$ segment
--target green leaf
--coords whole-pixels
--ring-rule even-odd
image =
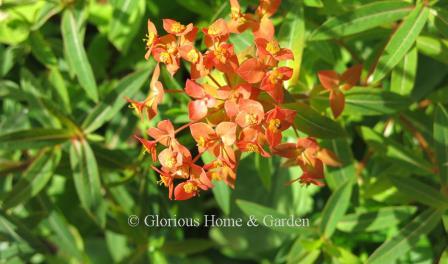
[[[46,253],[50,253],[50,250],[47,245],[36,236],[31,229],[28,224],[25,223],[22,219],[10,214],[5,214],[4,210],[0,210],[0,230],[5,234],[9,234],[10,237],[14,238],[15,241],[19,242],[26,241],[26,243],[35,249],[39,252]]]
[[[407,3],[399,1],[379,1],[362,6],[341,16],[329,19],[317,29],[312,34],[309,39],[311,41],[332,39],[350,35],[365,31],[382,25],[391,23],[404,17],[410,12],[411,6]]]
[[[271,188],[271,177],[273,172],[272,159],[273,158],[265,158],[260,155],[256,155],[255,158],[255,166],[259,174],[259,176],[264,187],[268,192]]]
[[[354,181],[356,177],[356,173],[354,161],[352,151],[350,147],[350,141],[346,138],[337,139],[327,140],[323,142],[323,145],[334,152],[342,164],[342,167],[331,167],[327,166],[327,170],[326,181],[329,186],[332,190],[335,190],[341,186],[346,180]]]
[[[324,6],[323,2],[320,0],[305,0],[303,1],[305,6],[314,7],[320,8]]]
[[[294,121],[294,124],[297,129],[311,136],[321,138],[338,138],[346,136],[346,132],[340,125],[340,124],[329,118],[322,115],[307,105],[302,103],[290,103],[282,105],[283,107],[298,111],[296,117]]]
[[[428,209],[415,218],[408,224],[404,228],[400,230],[398,234],[391,239],[385,242],[378,248],[375,251],[368,259],[367,263],[372,264],[394,263],[395,260],[409,251],[416,245],[422,235],[429,233],[440,221],[443,214],[442,210]]]
[[[339,188],[334,191],[327,202],[324,208],[322,213],[322,217],[320,226],[320,230],[321,234],[327,238],[330,238],[336,229],[337,224],[341,220],[349,206],[350,199],[352,190],[352,181],[346,181],[338,187]]]
[[[61,3],[49,1],[44,3],[44,4],[35,15],[34,23],[30,29],[34,31],[37,30],[42,26],[53,16],[57,14],[63,9],[64,5]]]
[[[361,127],[361,133],[364,139],[369,146],[373,148],[377,153],[381,153],[382,156],[400,164],[405,168],[417,174],[433,174],[432,165],[427,161],[413,152],[405,148],[399,143],[391,139],[385,138],[370,128],[366,127]]]
[[[176,0],[176,3],[180,5],[186,9],[194,13],[205,17],[209,17],[210,15],[214,13],[214,11],[208,3],[204,1],[190,0]]]
[[[429,16],[429,9],[420,4],[420,5],[413,10],[405,19],[393,35],[387,44],[379,60],[372,77],[371,83],[376,83],[383,79],[403,58],[411,48],[424,26]]]
[[[412,48],[406,55],[403,59],[392,72],[391,83],[391,91],[401,95],[410,95],[414,86],[417,71],[418,59],[418,53],[416,48]]]
[[[99,173],[96,160],[94,154],[87,141],[84,140],[80,141],[76,140],[72,142],[70,149],[70,162],[73,173],[73,177],[77,193],[81,203],[81,206],[91,212],[95,213],[96,220],[103,226],[105,219],[105,215],[103,199],[101,192],[101,185]]]
[[[49,44],[44,38],[41,32],[39,31],[34,31],[30,33],[29,41],[31,46],[31,50],[34,56],[43,64],[48,67],[51,66],[55,66],[57,63],[57,59],[52,50]]]
[[[249,217],[254,217],[257,221],[258,226],[266,226],[266,227],[276,231],[288,234],[292,234],[293,233],[297,234],[311,232],[308,228],[309,223],[305,223],[309,221],[305,219],[300,223],[303,226],[298,226],[278,225],[280,226],[271,225],[271,219],[289,219],[295,216],[288,216],[281,213],[271,208],[260,205],[256,203],[251,202],[239,199],[237,199],[236,202],[237,206],[243,211],[243,213]]]
[[[376,211],[363,212],[345,215],[337,224],[337,229],[348,233],[357,232],[371,232],[375,231],[384,230],[388,228],[396,226],[410,217],[416,212],[416,207],[410,206],[397,206],[393,207],[383,207]]]
[[[127,104],[125,97],[131,97],[141,88],[148,78],[148,69],[144,69],[131,74],[125,77],[117,83],[116,87],[107,95],[105,99],[100,102],[91,112],[86,118],[83,122],[82,127],[86,133],[90,133],[94,131],[100,127],[105,123],[113,118],[121,109],[121,108]]]
[[[444,197],[438,190],[420,181],[411,178],[399,177],[390,177],[391,182],[395,185],[400,192],[415,200],[431,207],[440,208],[448,208],[448,198]]]
[[[69,62],[75,73],[81,86],[85,91],[89,98],[95,101],[98,101],[98,94],[97,87],[92,69],[87,57],[78,28],[79,26],[74,14],[71,9],[66,9],[62,16],[61,29],[63,38],[64,46],[65,53]]]
[[[360,115],[367,116],[392,114],[407,108],[412,102],[409,98],[400,95],[383,89],[364,87],[354,87],[345,93],[345,107],[342,115]],[[328,94],[324,95],[319,95],[311,99],[317,102],[320,101],[328,105]]]
[[[126,53],[130,45],[135,40],[134,38],[139,30],[143,17],[145,10],[145,5],[146,1],[142,0],[115,0],[111,2],[113,9],[113,17],[110,21],[108,38],[118,50]]]
[[[229,43],[233,44],[235,53],[239,53],[242,52],[248,48],[252,46],[253,46],[254,38],[253,34],[249,31],[245,31],[240,34],[231,34],[229,38]]]
[[[41,148],[55,145],[63,143],[69,139],[73,136],[73,132],[67,129],[61,129],[39,128],[33,128],[35,129],[30,129],[12,132],[0,135],[0,149],[13,149],[17,150],[22,149],[30,149]]]
[[[10,193],[7,194],[3,203],[3,208],[6,209],[22,204],[39,193],[46,185],[50,180],[53,175],[56,168],[59,163],[61,157],[61,153],[60,149],[55,149],[52,151],[48,151],[44,153],[37,157],[24,173],[17,184],[14,185]]]
[[[435,25],[436,27],[442,35],[446,38],[448,38],[448,11],[440,9],[439,8],[436,12],[435,21]]]
[[[290,79],[285,82],[285,87],[290,87],[295,85],[299,82],[299,77],[302,60],[302,56],[305,43],[305,26],[304,11],[303,4],[299,1],[294,1],[294,3],[290,10],[283,19],[279,32],[279,41],[281,46],[289,49],[293,52],[294,56],[294,60],[290,60],[286,61],[283,65],[289,67],[293,69],[293,73]]]
[[[186,239],[182,241],[168,241],[164,243],[160,250],[166,254],[177,255],[189,255],[199,253],[207,250],[215,246],[215,242],[205,239]]]
[[[65,109],[70,113],[71,111],[71,107],[69,94],[67,86],[63,77],[61,73],[58,68],[54,67],[52,67],[49,74],[48,79],[49,81],[52,85],[57,94],[57,95],[61,100],[63,104]]]
[[[407,98],[391,92],[376,88],[356,87],[345,93],[346,105],[344,111],[346,115],[356,113],[362,115],[386,115],[395,113],[399,111],[407,108],[412,102]]]
[[[436,109],[435,113],[433,134],[436,154],[438,167],[441,180],[442,186],[448,186],[448,111],[443,105],[439,104]]]
[[[420,52],[434,59],[443,63],[448,64],[448,40],[444,39],[431,37],[427,36],[419,36],[417,39],[417,47]]]
[[[53,241],[63,253],[65,255],[71,258],[74,258],[78,260],[78,262],[84,263],[89,262],[80,245],[82,245],[82,241],[76,229],[71,226],[65,218],[64,216],[55,205],[51,203],[47,197],[44,197],[40,199],[42,206],[44,210],[49,212],[46,222],[49,228],[54,234]]]
[[[213,181],[214,189],[213,187],[212,191],[217,203],[225,215],[229,215],[230,211],[231,191],[229,186],[223,181]]]

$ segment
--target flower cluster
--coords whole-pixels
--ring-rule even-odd
[[[283,82],[291,78],[294,69],[278,65],[281,61],[294,60],[293,51],[280,47],[274,36],[274,27],[270,17],[277,11],[281,0],[261,0],[254,13],[244,13],[237,0],[230,0],[231,14],[228,20],[218,19],[208,27],[202,29],[206,51],[201,51],[194,46],[199,29],[192,24],[184,25],[174,20],[163,19],[163,27],[167,34],[160,36],[154,24],[148,19],[148,34],[146,40],[146,59],[153,57],[158,63],[154,71],[150,85],[150,92],[143,102],[129,100],[139,115],[152,119],[157,113],[158,106],[167,91],[159,80],[160,65],[164,65],[170,74],[174,75],[180,67],[181,59],[189,64],[190,78],[186,80],[184,92],[192,99],[188,105],[190,122],[176,130],[170,120],[163,120],[146,132],[151,140],[137,137],[155,162],[159,161],[160,167],[153,167],[160,175],[160,182],[169,189],[169,198],[179,200],[189,199],[214,186],[210,180],[221,180],[233,188],[241,152],[255,152],[264,157],[270,157],[275,154],[287,159],[286,166],[301,166],[303,174],[298,180],[304,184],[322,185],[323,171],[323,164],[335,166],[340,164],[331,152],[321,148],[313,138],[299,138],[297,143],[282,143],[282,132],[293,126],[296,111],[282,107],[284,99],[284,89]],[[239,34],[249,29],[254,34],[254,45],[240,54],[236,54],[229,38],[231,34]],[[192,136],[196,142],[199,154],[193,158],[189,150],[176,139],[176,134],[186,128],[190,129]],[[215,159],[209,163],[201,166],[196,163],[204,152],[210,153]],[[156,148],[159,144],[165,147],[158,154]]]

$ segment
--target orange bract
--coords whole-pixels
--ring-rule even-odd
[[[300,166],[304,174],[298,179],[303,185],[311,184],[322,185],[323,165],[338,166],[339,164],[333,153],[320,147],[313,138],[299,138],[297,143],[282,143],[283,132],[292,126],[297,111],[282,108],[284,97],[284,81],[290,79],[293,73],[293,69],[279,65],[281,61],[294,59],[292,51],[281,46],[274,36],[274,26],[270,18],[279,8],[281,0],[261,0],[255,13],[245,13],[237,0],[230,0],[230,20],[218,19],[202,30],[206,50],[201,50],[194,45],[199,29],[192,24],[186,24],[170,19],[163,19],[163,27],[167,34],[160,37],[154,25],[149,19],[145,58],[152,56],[158,63],[153,74],[148,97],[142,102],[129,100],[140,116],[146,110],[148,119],[154,118],[158,112],[158,106],[166,92],[159,79],[161,63],[172,76],[179,70],[182,60],[190,65],[190,78],[186,80],[184,89],[174,91],[184,93],[192,99],[188,104],[189,123],[176,130],[170,120],[162,120],[154,127],[149,128],[147,133],[152,140],[136,137],[159,166],[151,166],[160,176],[160,183],[169,188],[169,199],[184,200],[198,196],[201,192],[213,187],[211,180],[223,181],[233,189],[239,160],[242,152],[254,152],[258,155],[269,157],[275,154],[287,159],[285,166]],[[342,111],[344,98],[339,88],[346,90],[357,83],[361,69],[355,66],[341,76],[331,71],[320,72],[319,77],[324,88],[330,91],[330,101],[335,103],[339,108],[332,107],[336,117]],[[249,29],[254,36],[253,48],[236,55],[233,45],[229,42],[230,34],[239,34]],[[196,143],[198,154],[193,158],[189,149],[177,140],[176,134],[186,128],[190,128],[191,135]],[[202,154],[207,152],[213,157],[213,161],[202,166],[196,164]],[[159,144],[164,147],[158,154],[156,148]]]
[[[345,104],[345,98],[342,92],[344,90],[349,90],[359,82],[361,75],[362,69],[362,65],[356,65],[350,68],[349,68],[341,75],[334,71],[329,70],[319,71],[318,75],[320,82],[325,89],[329,91],[330,95],[329,99],[332,112],[334,117],[337,118],[343,111]]]

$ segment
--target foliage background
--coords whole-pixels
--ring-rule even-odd
[[[126,105],[125,96],[143,100],[154,63],[143,60],[146,20],[149,16],[161,30],[161,18],[170,18],[203,26],[230,13],[227,1],[163,0],[46,1],[10,0],[0,2],[0,106],[1,110],[0,125],[0,262],[5,263],[105,263],[110,262],[141,263],[428,263],[448,261],[447,240],[448,118],[448,11],[445,1],[424,1],[426,8],[396,7],[393,12],[382,12],[389,5],[409,5],[411,1],[331,0],[284,1],[274,20],[281,43],[298,54],[296,72],[300,66],[300,77],[287,89],[307,103],[300,108],[297,126],[304,133],[322,138],[322,144],[336,152],[343,162],[344,167],[327,170],[327,188],[284,186],[285,182],[301,175],[298,168],[282,168],[278,159],[268,160],[249,155],[242,159],[235,191],[219,183],[213,191],[191,200],[182,202],[168,200],[166,190],[156,183],[158,177],[150,170],[150,160],[131,136],[142,133],[157,121],[142,123]],[[313,225],[309,228],[160,228],[130,227],[126,221],[131,214],[139,215],[157,214],[163,217],[199,217],[208,213],[230,218],[267,215],[308,217]],[[332,69],[342,72],[348,65],[364,63],[364,78],[373,73],[373,79],[366,80],[365,87],[355,88],[346,94],[347,104],[343,117],[333,121],[325,98],[319,94],[317,70]],[[171,119],[177,126],[187,122],[186,97],[168,95],[161,107],[161,119]],[[164,71],[161,78],[166,88],[183,88],[186,69],[172,78]],[[237,50],[245,49],[252,35],[245,34],[231,40]],[[243,7],[254,8],[257,1],[241,1]],[[193,148],[193,140],[186,133],[181,139]],[[376,8],[360,6],[382,1]],[[319,27],[333,16],[338,18]],[[412,26],[406,30],[404,23]]]

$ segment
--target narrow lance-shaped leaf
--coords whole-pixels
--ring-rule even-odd
[[[381,230],[392,227],[397,226],[400,222],[405,221],[413,215],[416,211],[416,207],[410,206],[398,206],[394,207],[383,207],[376,211],[372,211],[359,213],[350,214],[345,216],[339,221],[337,225],[337,229],[348,233],[355,232],[369,232]]]
[[[4,210],[0,210],[0,230],[7,234],[15,240],[19,242],[23,242],[24,241],[30,246],[39,252],[46,253],[50,253],[50,250],[46,244],[37,237],[29,227],[29,226],[22,221],[22,219],[10,214],[6,214]]]
[[[70,99],[67,86],[63,77],[61,73],[58,68],[54,67],[52,67],[49,74],[48,79],[49,81],[52,85],[58,96],[61,100],[67,112],[70,113],[71,111],[71,106]]]
[[[283,107],[298,111],[294,122],[295,127],[299,130],[311,136],[322,138],[340,138],[346,136],[346,131],[340,125],[340,124],[329,118],[322,115],[307,105],[302,103],[290,103],[282,105]]]
[[[13,149],[17,150],[22,149],[30,149],[46,147],[55,145],[63,143],[69,139],[73,136],[73,132],[68,129],[62,129],[40,128],[36,128],[32,129],[24,130],[12,132],[6,134],[0,135],[0,149]]]
[[[148,77],[148,69],[144,69],[131,74],[123,78],[112,91],[111,93],[107,95],[105,99],[96,106],[86,118],[83,123],[82,126],[85,132],[89,133],[94,131],[100,127],[105,123],[110,120],[120,111],[123,106],[127,104],[125,97],[132,97],[143,85],[146,81]],[[152,62],[151,67],[155,66]]]
[[[61,153],[59,148],[52,150],[40,155],[28,168],[24,173],[18,183],[14,185],[12,191],[6,195],[3,205],[4,209],[10,208],[18,205],[23,204],[28,200],[33,197],[41,191],[46,185],[50,180],[56,168],[59,163],[61,157]]]
[[[416,78],[418,55],[417,48],[412,48],[405,56],[403,59],[392,72],[391,87],[391,91],[401,95],[410,95],[414,86],[415,78]]]
[[[436,11],[435,24],[436,27],[442,35],[446,38],[448,38],[448,11],[440,9],[437,9]]]
[[[373,73],[371,83],[375,83],[378,82],[386,76],[403,58],[415,42],[415,41],[422,30],[429,16],[429,9],[420,4],[407,16],[388,42],[383,52]]]
[[[368,259],[367,263],[372,264],[393,263],[398,258],[402,256],[414,247],[417,243],[422,235],[429,233],[440,221],[443,214],[443,210],[429,209],[420,214],[402,229],[399,232],[396,236],[382,244]]]
[[[145,9],[145,5],[146,1],[142,0],[116,0],[111,2],[114,8],[113,15],[113,19],[110,20],[108,38],[114,45],[117,49],[125,53],[129,47],[131,42],[134,41],[134,37],[138,31],[142,20]]]
[[[289,60],[285,62],[285,66],[289,67],[293,69],[293,73],[290,79],[285,82],[286,87],[290,87],[297,84],[299,80],[299,77],[302,60],[302,56],[304,47],[305,35],[305,28],[304,11],[303,4],[299,1],[294,1],[293,5],[294,5],[284,18],[284,20],[281,25],[279,33],[279,37],[280,45],[284,48],[291,49],[294,55],[294,60]]]
[[[78,79],[81,86],[85,91],[88,96],[94,101],[98,101],[98,94],[97,87],[92,69],[87,57],[78,28],[79,26],[74,15],[72,10],[66,9],[64,12],[62,17],[61,28],[63,38],[65,53],[69,62],[75,73]]]
[[[49,198],[45,196],[39,195],[38,197],[43,211],[48,212],[48,216],[46,219],[45,223],[54,235],[53,243],[57,244],[59,249],[65,254],[69,256],[78,260],[78,262],[84,263],[89,262],[86,255],[83,252],[83,247],[81,249],[82,241],[77,240],[82,238],[74,235],[77,230],[73,227],[69,228],[70,226],[64,216],[54,204],[52,204]]]
[[[323,142],[323,146],[333,151],[341,162],[342,166],[340,167],[327,167],[326,181],[331,189],[335,190],[345,182],[348,180],[355,180],[356,174],[355,166],[352,151],[351,151],[349,139],[346,138],[327,140]]]
[[[434,135],[434,141],[437,160],[438,168],[441,180],[442,185],[446,187],[448,184],[448,111],[443,105],[439,104],[436,109],[434,121],[434,127],[433,131]]]
[[[417,47],[419,51],[419,52],[432,58],[443,63],[448,64],[448,40],[440,38],[438,38],[427,36],[419,36],[417,39]]]
[[[395,93],[381,89],[365,87],[353,87],[352,89],[344,93],[345,99],[345,108],[341,115],[360,115],[367,116],[391,114],[395,113],[408,107],[412,103],[410,99]],[[329,102],[328,95],[319,95],[312,98],[313,101],[322,102],[328,106]]]
[[[74,139],[70,148],[70,162],[73,172],[73,177],[76,189],[82,206],[89,211],[95,213],[98,221],[102,224],[105,216],[104,205],[101,190],[101,185],[99,173],[95,157],[92,150],[86,140],[79,141]]]
[[[54,66],[57,64],[57,59],[48,43],[44,38],[41,32],[39,31],[34,31],[30,33],[29,41],[31,46],[31,50],[34,56],[42,63],[47,67]]]
[[[396,21],[406,16],[411,10],[411,6],[407,3],[399,1],[379,1],[373,3],[367,4],[347,13],[335,18],[331,18],[328,20],[321,26],[310,36],[310,40],[323,40],[337,38],[361,32],[386,24]]]
[[[260,155],[256,155],[255,160],[255,167],[256,167],[259,174],[259,176],[264,188],[269,191],[271,187],[271,177],[273,172],[272,169],[273,169],[272,164],[272,159],[270,158],[265,158]]]
[[[444,197],[438,190],[420,181],[411,178],[399,177],[391,177],[390,179],[394,185],[398,188],[399,192],[400,192],[417,201],[432,207],[439,208],[448,208],[448,198]]]
[[[366,143],[378,153],[382,153],[383,156],[388,158],[398,163],[403,165],[403,168],[407,169],[412,170],[412,172],[425,175],[429,173],[433,173],[432,169],[432,165],[427,161],[413,152],[405,148],[397,142],[391,139],[385,138],[370,128],[366,127],[362,127],[361,132]]]
[[[322,218],[320,226],[320,231],[326,238],[330,238],[334,232],[337,224],[341,219],[344,215],[349,206],[350,199],[352,190],[352,181],[349,180],[340,185],[339,188],[334,191],[327,202],[322,213]]]

